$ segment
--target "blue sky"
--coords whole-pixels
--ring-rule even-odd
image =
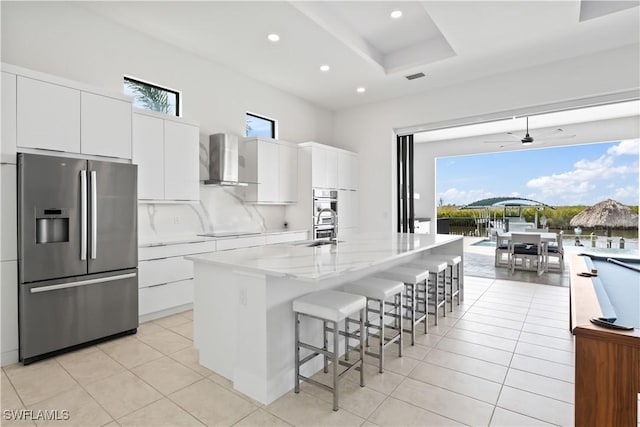
[[[640,140],[636,140],[517,151],[454,157],[437,158],[436,192],[438,202],[441,198],[444,204],[464,205],[486,197],[514,196],[534,199],[553,206],[576,205],[591,205],[606,199],[611,198],[627,205],[639,205],[639,178],[638,165]]]

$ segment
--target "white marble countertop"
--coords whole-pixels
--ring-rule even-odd
[[[448,235],[381,233],[363,233],[352,237],[335,245],[326,245],[313,247],[305,246],[311,241],[287,243],[239,249],[189,256],[184,258],[199,263],[206,263],[229,267],[235,270],[252,272],[281,277],[289,277],[309,281],[321,280],[348,272],[360,270],[459,240],[462,240],[462,236]]]
[[[214,240],[241,238],[261,236],[289,233],[307,232],[308,230],[276,229],[271,230],[265,230],[264,232],[252,234],[241,234],[233,236],[226,236],[216,237],[193,234],[178,234],[159,236],[155,236],[147,238],[139,238],[138,247],[148,247],[170,245],[174,244],[195,243]]]

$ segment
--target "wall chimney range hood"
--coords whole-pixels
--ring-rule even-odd
[[[249,183],[239,182],[239,151],[238,136],[225,133],[217,133],[209,136],[209,180],[204,181],[204,184],[209,184],[233,186],[247,186]]]

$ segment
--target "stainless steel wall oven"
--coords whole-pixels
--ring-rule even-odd
[[[337,238],[338,222],[338,211],[337,190],[313,189],[313,239],[328,239]]]

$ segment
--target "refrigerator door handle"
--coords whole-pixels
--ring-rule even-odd
[[[81,235],[80,260],[87,260],[87,193],[87,170],[80,170],[80,182],[81,186],[80,191],[81,201],[80,205],[81,213]]]
[[[73,282],[47,286],[32,288],[30,289],[30,293],[38,293],[56,290],[69,288],[82,286],[113,281],[125,279],[135,277],[138,273],[128,273],[115,276],[104,277],[102,278],[91,279]]]
[[[97,255],[97,171],[91,171],[91,259],[96,259]]]

